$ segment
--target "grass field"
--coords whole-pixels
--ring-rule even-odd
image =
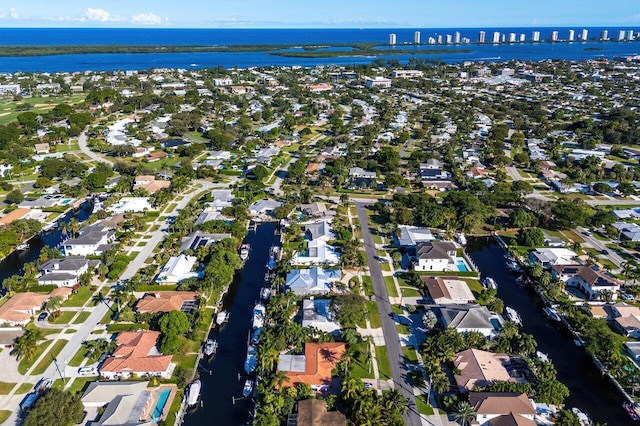
[[[34,363],[44,352],[48,348],[52,341],[50,340],[46,340],[39,344],[36,351],[31,360],[21,359],[18,366],[18,372],[22,375],[24,375]]]
[[[81,324],[85,322],[89,317],[91,313],[92,312],[80,312],[80,313],[77,318],[73,321],[73,324]]]
[[[374,378],[374,373],[369,360],[367,360],[367,343],[359,343],[352,346],[356,355],[350,365],[350,369],[351,377],[362,378]]]
[[[49,352],[45,357],[37,366],[32,373],[34,375],[39,375],[44,373],[51,363],[58,355],[69,341],[62,339],[57,341],[56,341],[54,345]]]
[[[60,315],[54,320],[49,322],[59,325],[68,324],[69,324],[72,319],[76,314],[78,312],[74,311],[64,311],[60,313]]]
[[[36,113],[45,113],[53,109],[56,105],[61,103],[76,104],[84,101],[85,97],[84,95],[76,95],[72,96],[46,97],[37,97],[25,98],[21,101],[15,101],[11,100],[0,102],[0,125],[4,125],[14,121],[19,114],[24,111],[16,111],[16,106],[23,104],[29,104],[33,107],[29,111]]]
[[[13,388],[16,384],[17,383],[0,382],[0,395],[8,395],[9,393]]]
[[[33,384],[31,383],[24,383],[20,385],[16,391],[15,394],[25,394],[32,390],[33,388]]]
[[[371,302],[367,302],[367,308],[369,313],[369,317],[370,323],[372,328],[379,328],[383,325],[381,325],[380,315],[378,309],[377,303],[374,301],[369,301]]]
[[[386,350],[386,346],[376,346],[375,349],[376,354],[376,358],[381,379],[391,379],[392,377],[391,369],[389,361]]]
[[[93,296],[93,292],[87,287],[80,286],[77,290],[77,292],[71,296],[68,300],[64,302],[63,307],[81,307]]]
[[[392,276],[385,276],[384,279],[385,284],[389,297],[398,297],[397,289],[395,283]]]
[[[8,410],[0,410],[0,424],[1,424],[7,420],[11,414],[12,412]]]

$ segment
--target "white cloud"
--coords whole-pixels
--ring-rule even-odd
[[[20,19],[20,17],[16,9],[12,7],[9,11],[9,17],[12,19],[16,20]]]
[[[115,20],[107,10],[96,8],[87,8],[83,14],[83,18],[89,21],[104,22],[109,22]]]
[[[158,25],[167,20],[164,19],[154,13],[150,12],[151,13],[142,13],[131,16],[131,22],[135,24],[148,25]]]

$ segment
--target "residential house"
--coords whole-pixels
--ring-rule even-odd
[[[461,390],[471,391],[477,388],[483,387],[497,381],[504,382],[515,381],[519,381],[511,376],[509,369],[511,358],[509,355],[502,353],[496,353],[475,349],[468,349],[454,355],[454,359],[453,364],[458,373],[454,375],[454,379]]]
[[[0,225],[7,225],[17,220],[24,219],[37,219],[48,216],[42,213],[44,212],[40,209],[35,209],[23,207],[19,207],[0,218]]]
[[[86,418],[91,425],[99,426],[103,425],[146,426],[156,425],[158,423],[152,420],[154,398],[152,392],[148,389],[149,381],[110,382],[90,382],[81,399],[87,413]]]
[[[365,78],[365,86],[369,88],[378,87],[388,88],[391,87],[392,80],[384,77],[378,76],[376,76],[372,78]]]
[[[249,206],[249,213],[253,216],[266,216],[273,215],[274,210],[279,207],[283,206],[283,203],[278,201],[267,199],[257,201]]]
[[[184,252],[186,250],[190,250],[194,251],[201,247],[206,247],[228,238],[232,238],[232,234],[228,233],[207,233],[200,231],[194,231],[187,236],[182,239],[182,243],[180,247],[180,252]]]
[[[473,392],[469,393],[469,402],[476,413],[476,420],[475,424],[479,426],[504,426],[508,425],[519,426],[536,426],[537,424],[534,420],[536,413],[536,407],[526,394],[522,393]]]
[[[287,426],[346,426],[346,416],[338,411],[327,411],[327,406],[326,401],[319,399],[304,399],[297,402],[297,413],[288,415]]]
[[[280,355],[277,370],[285,373],[287,377],[284,387],[294,386],[297,383],[306,383],[316,390],[322,387],[331,385],[332,379],[332,372],[346,350],[346,344],[341,342],[316,343],[306,342],[303,355]]]
[[[330,220],[321,220],[315,222],[304,225],[305,230],[305,234],[309,236],[311,240],[322,240],[326,242],[337,239],[334,232]]]
[[[339,262],[340,255],[334,247],[329,245],[323,240],[313,240],[308,243],[308,246],[304,253],[297,253],[292,259],[291,263],[297,265],[337,265]]]
[[[150,313],[169,312],[174,310],[189,313],[199,308],[199,303],[200,293],[196,292],[182,291],[161,291],[157,292],[147,293],[136,303],[135,311],[141,313]]]
[[[325,269],[316,266],[308,269],[292,269],[287,275],[285,285],[287,289],[295,294],[300,296],[312,294],[319,295],[329,294],[332,284],[341,279],[341,270]]]
[[[0,330],[0,349],[9,349],[13,347],[17,339],[23,336],[26,332],[24,328],[20,327],[2,327]]]
[[[140,189],[144,190],[149,193],[152,194],[162,189],[170,188],[171,182],[166,180],[156,180],[154,175],[144,175],[135,177],[133,186],[133,190]]]
[[[555,265],[574,265],[576,262],[577,255],[574,251],[564,248],[537,248],[529,253],[529,258],[532,263],[539,263],[543,268],[548,269]]]
[[[100,368],[100,375],[105,378],[111,380],[120,378],[125,379],[134,376],[140,377],[151,376],[159,376],[167,379],[170,378],[175,365],[171,363],[172,359],[172,355],[164,355],[160,353],[156,346],[160,337],[161,333],[156,331],[131,331],[118,333],[116,340],[117,347],[113,354],[105,360],[103,364]]]
[[[48,143],[38,143],[37,145],[36,143],[34,147],[36,155],[37,154],[48,154],[50,151],[50,147]]]
[[[567,286],[578,288],[590,300],[599,298],[602,291],[606,290],[612,292],[611,296],[614,301],[617,297],[617,293],[621,285],[620,281],[611,275],[603,271],[594,269],[592,266],[571,264],[573,265],[556,265],[552,267],[552,277],[565,282]]]
[[[635,338],[640,338],[640,308],[623,302],[619,302],[611,306],[614,319],[614,325],[624,336]]]
[[[115,239],[115,231],[106,228],[100,225],[92,225],[81,228],[76,237],[68,239],[63,242],[62,250],[65,256],[76,256],[99,255],[110,249]]]
[[[5,323],[14,326],[25,326],[37,312],[42,309],[43,304],[50,298],[50,296],[31,292],[25,292],[23,293],[17,293],[1,306],[0,307],[0,323]]]
[[[424,283],[434,303],[439,304],[466,304],[475,302],[475,298],[467,283],[454,276],[422,276],[420,278]]]
[[[636,341],[627,341],[629,342],[624,342],[625,350],[630,357],[637,363],[640,363],[640,342]]]
[[[327,210],[325,204],[320,202],[313,202],[309,204],[302,204],[299,209],[306,215],[312,217],[322,217],[335,216],[335,210]]]
[[[44,263],[38,267],[41,275],[38,279],[39,285],[56,285],[59,287],[72,287],[78,284],[80,276],[89,270],[91,262],[84,257],[75,257],[71,256],[60,259],[52,259]]]
[[[420,180],[424,188],[435,189],[441,191],[454,189],[458,187],[452,182],[452,174],[440,168],[435,168],[439,160],[434,160],[435,162],[428,163],[430,162],[420,164]]]
[[[405,225],[398,225],[399,235],[396,235],[397,243],[399,247],[407,249],[414,249],[418,243],[431,241],[435,239],[435,238],[429,229],[415,226]]]
[[[304,299],[302,303],[302,314],[301,323],[302,327],[313,327],[327,333],[337,334],[340,330],[340,325],[335,320],[335,314],[331,307],[331,299],[319,299],[311,298],[309,299]]]
[[[375,179],[378,177],[377,176],[376,172],[367,171],[359,167],[352,167],[349,171],[349,177],[353,178],[368,179]]]
[[[417,263],[414,270],[421,271],[437,271],[456,270],[456,259],[457,247],[453,242],[445,241],[425,241],[416,244],[416,253]]]
[[[640,226],[634,223],[617,222],[612,224],[614,228],[618,229],[620,236],[624,238],[633,242],[640,241]]]
[[[181,254],[178,256],[171,256],[156,278],[156,282],[164,284],[176,283],[189,278],[202,278],[202,271],[192,271],[197,261],[197,257]]]
[[[153,210],[153,206],[152,206],[148,197],[123,197],[115,204],[110,206],[107,210],[115,214],[127,213],[144,212],[149,210]]]
[[[474,305],[454,305],[444,306],[433,308],[439,316],[442,325],[447,328],[453,328],[461,334],[472,331],[478,332],[489,338],[493,338],[497,336],[505,320],[498,314],[493,313],[488,310],[486,306]]]

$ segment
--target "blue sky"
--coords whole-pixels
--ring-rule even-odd
[[[402,0],[324,0],[320,1],[300,0],[154,0],[111,0],[107,1],[67,0],[60,1],[42,0],[0,0],[0,27],[150,27],[173,28],[281,28],[294,27],[347,28],[406,27],[411,28],[549,26],[640,26],[640,1],[636,0]]]

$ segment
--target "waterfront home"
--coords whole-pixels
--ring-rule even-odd
[[[304,299],[302,303],[302,314],[301,323],[302,327],[313,327],[327,333],[337,334],[340,330],[340,325],[335,320],[335,314],[331,308],[331,299],[317,299],[311,298],[309,299]]]
[[[334,247],[329,245],[324,240],[313,240],[308,243],[307,250],[303,253],[297,253],[291,261],[292,264],[297,265],[338,265],[340,255]]]
[[[311,217],[332,217],[336,214],[334,210],[327,210],[326,205],[320,202],[313,202],[309,204],[304,204],[300,205],[300,209],[302,212],[304,214]]]
[[[338,411],[327,411],[327,404],[325,400],[319,399],[304,399],[297,402],[297,413],[289,414],[287,419],[289,424],[294,424],[297,426],[346,426],[346,416]],[[295,419],[295,423],[291,422]]]
[[[375,179],[378,177],[377,176],[376,172],[373,172],[365,170],[359,167],[352,167],[349,171],[349,177],[351,178],[362,179]]]
[[[611,306],[612,314],[614,318],[614,325],[624,336],[635,338],[640,338],[640,309],[636,306],[628,304],[624,302],[619,302]]]
[[[22,293],[17,293],[1,306],[0,307],[0,322],[12,326],[25,326],[38,311],[42,309],[43,304],[50,298],[50,296],[31,292],[26,292]]]
[[[577,255],[574,251],[564,248],[537,248],[529,253],[529,259],[531,263],[539,263],[543,268],[548,269],[555,265],[574,265],[576,262]]]
[[[224,207],[233,207],[233,202],[234,196],[231,190],[226,190],[222,189],[220,190],[212,190],[211,194],[213,201],[209,203],[205,206],[213,211],[221,211]]]
[[[508,368],[511,362],[511,356],[503,353],[496,353],[475,349],[470,349],[455,354],[453,362],[455,368],[458,373],[453,375],[456,383],[462,391],[471,391],[476,387],[480,388],[495,382],[523,381],[512,377]]]
[[[153,206],[152,206],[148,197],[122,197],[116,204],[109,206],[108,210],[115,214],[128,213],[145,212],[149,210],[153,210]]]
[[[162,189],[170,188],[171,182],[167,180],[158,180],[152,175],[143,175],[139,176],[136,176],[134,180],[132,190],[141,189],[151,194],[152,194]]]
[[[431,241],[436,239],[428,228],[426,228],[408,225],[398,225],[399,235],[394,236],[400,249],[401,248],[413,250],[418,243]]]
[[[303,355],[292,355],[286,354],[280,355],[277,370],[286,374],[287,378],[283,387],[295,386],[296,383],[305,383],[311,386],[313,390],[318,390],[323,386],[330,386],[332,381],[332,372],[342,357],[346,349],[346,344],[341,342],[316,343],[306,342]]]
[[[156,279],[156,282],[164,284],[177,283],[185,279],[192,278],[202,278],[202,272],[198,271],[192,271],[197,261],[197,257],[181,254],[178,256],[172,256],[161,270]]]
[[[112,244],[115,240],[115,231],[100,225],[92,225],[81,228],[76,237],[65,240],[62,245],[62,251],[65,256],[75,256],[100,255],[111,248]]]
[[[181,291],[156,291],[158,292],[145,293],[143,297],[138,300],[134,310],[142,314],[148,313],[152,314],[169,312],[175,310],[190,313],[199,308],[201,294],[197,292]]]
[[[23,207],[19,207],[0,218],[0,225],[7,225],[17,220],[24,219],[38,219],[42,217],[46,218],[49,214],[43,214],[43,211],[39,209],[34,209]]]
[[[279,207],[281,207],[284,203],[277,201],[268,199],[264,199],[256,202],[250,205],[248,209],[250,214],[253,216],[268,216],[273,215],[274,210]]]
[[[336,239],[336,235],[332,227],[330,220],[320,220],[312,223],[304,224],[305,234],[312,240],[322,240],[326,242]]]
[[[511,425],[518,426],[536,426],[534,419],[536,412],[536,407],[526,394],[522,393],[473,392],[469,393],[469,402],[476,413],[476,421],[473,423],[479,426],[494,426],[498,425],[503,426]]]
[[[180,247],[180,252],[184,252],[184,251],[189,249],[194,251],[201,247],[206,247],[228,238],[232,238],[232,234],[228,233],[207,233],[200,231],[194,231],[187,236],[182,239],[182,243]]]
[[[98,381],[90,383],[81,398],[82,403],[87,414],[86,418],[93,425],[125,425],[148,426],[157,424],[151,419],[153,412],[153,393],[148,389],[149,381],[111,382],[102,382]]]
[[[289,272],[286,277],[285,286],[287,290],[299,296],[308,295],[324,295],[330,292],[332,284],[341,280],[341,271],[333,269],[326,269],[317,266],[307,269],[294,269]]]
[[[436,271],[457,270],[456,265],[456,257],[457,247],[453,242],[445,241],[425,241],[416,244],[416,254],[417,262],[415,265],[415,271]]]
[[[425,284],[425,286],[434,304],[466,304],[475,302],[475,298],[467,283],[454,276],[421,276],[420,278]]]
[[[126,379],[135,376],[139,377],[144,376],[159,376],[168,379],[171,377],[175,364],[172,364],[172,356],[161,354],[156,346],[162,333],[155,331],[130,331],[117,333],[116,341],[117,347],[113,354],[105,360],[103,364],[100,368],[100,375],[106,379],[110,380],[117,379]]]
[[[37,267],[41,274],[37,281],[41,285],[55,285],[59,287],[72,287],[78,284],[80,276],[97,266],[98,261],[91,262],[84,257],[76,257],[72,256],[59,259],[52,259]]]
[[[625,350],[627,353],[636,363],[640,363],[640,342],[634,341],[627,341],[629,342],[624,342]]]
[[[603,271],[594,269],[594,267],[586,265],[577,265],[556,265],[552,267],[552,277],[565,282],[567,286],[576,288],[586,295],[586,298],[590,300],[598,299],[601,292],[606,290],[612,292],[611,299],[617,299],[617,293],[621,285],[620,281],[614,277]]]
[[[504,319],[498,314],[493,313],[488,310],[486,306],[474,305],[445,305],[432,308],[438,315],[443,327],[456,329],[457,332],[463,334],[472,331],[478,332],[491,339],[497,336],[504,323]]]

